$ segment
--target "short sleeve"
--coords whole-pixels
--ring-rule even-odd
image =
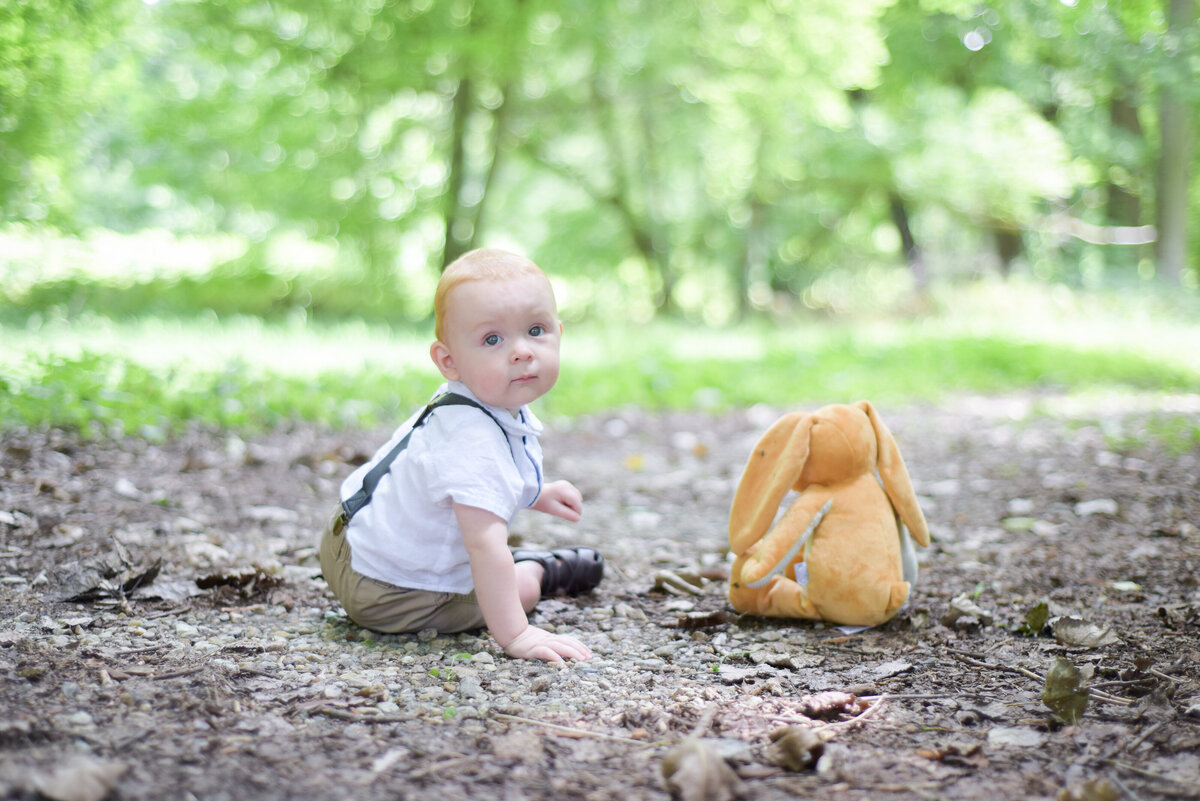
[[[489,417],[473,409],[439,409],[437,417],[426,423],[433,435],[429,439],[436,443],[419,455],[427,479],[432,503],[454,503],[483,509],[507,521],[511,520],[519,509],[523,491],[523,481],[516,467],[508,437]]]

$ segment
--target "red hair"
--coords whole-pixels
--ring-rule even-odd
[[[458,285],[471,281],[489,281],[504,280],[520,275],[536,275],[546,279],[544,272],[533,262],[527,258],[498,249],[483,248],[470,251],[457,259],[445,268],[437,285],[434,301],[435,321],[435,335],[438,341],[446,342],[444,323],[447,311],[449,293]]]

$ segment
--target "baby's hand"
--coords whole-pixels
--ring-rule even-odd
[[[536,510],[557,516],[576,523],[581,517],[582,511],[582,496],[579,490],[569,482],[564,480],[547,483],[543,488],[541,494],[532,508]]]
[[[588,661],[591,657],[591,653],[587,646],[573,637],[554,634],[533,626],[528,627],[505,647],[506,653],[514,658],[539,659],[550,662],[563,662],[565,657],[580,661]]]

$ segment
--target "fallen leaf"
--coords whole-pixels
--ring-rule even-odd
[[[981,752],[982,748],[981,744],[976,742],[958,742],[947,744],[941,747],[930,749],[920,749],[916,752],[918,756],[950,765],[958,765],[975,768],[983,768],[987,766],[988,760]]]
[[[264,596],[271,590],[283,586],[284,580],[277,570],[273,570],[254,565],[248,569],[232,569],[213,573],[196,578],[195,583],[201,589],[226,587],[234,589],[245,599]]]
[[[63,599],[67,603],[85,603],[111,598],[124,598],[151,584],[158,575],[162,566],[162,560],[158,559],[148,568],[136,573],[126,569],[116,572],[108,565],[101,565],[99,571],[101,577],[97,581],[93,567],[83,567],[73,578],[77,579],[90,576],[96,583]],[[70,580],[63,582],[70,584]]]
[[[737,620],[735,615],[724,610],[706,612],[697,612],[677,615],[675,625],[678,629],[692,630],[718,627]]]
[[[869,704],[856,698],[854,694],[837,691],[826,691],[802,697],[800,704],[800,711],[809,718],[820,719],[831,719],[844,715],[856,715],[863,711]]]
[[[815,769],[817,762],[824,753],[825,743],[819,735],[811,729],[798,726],[789,726],[773,731],[770,735],[773,744],[768,754],[772,762],[790,771],[797,772]]]
[[[1117,801],[1121,795],[1117,789],[1109,780],[1103,778],[1096,780],[1090,780],[1074,784],[1058,792],[1057,797],[1058,801]]]
[[[667,753],[663,758],[660,766],[665,783],[672,796],[687,801],[729,801],[742,795],[745,789],[741,780],[728,764],[714,749],[699,738],[688,737],[678,746]]]
[[[1141,585],[1136,582],[1127,580],[1112,582],[1110,586],[1115,590],[1121,592],[1137,592],[1142,590]]]
[[[969,595],[965,593],[959,595],[952,599],[947,612],[940,618],[940,623],[951,629],[959,619],[965,617],[973,617],[983,624],[990,624],[994,618],[993,614],[979,607]]]
[[[1079,618],[1073,617],[1062,617],[1051,621],[1054,638],[1064,645],[1087,648],[1093,648],[1115,644],[1120,641],[1117,635],[1108,626],[1102,627]]]
[[[1088,702],[1088,694],[1086,689],[1081,688],[1082,674],[1071,662],[1060,657],[1055,659],[1047,673],[1042,698],[1043,702],[1058,719],[1067,724],[1074,724],[1081,718]]]
[[[1026,613],[1024,619],[1024,623],[1020,630],[1021,631],[1032,636],[1039,636],[1045,628],[1049,619],[1050,614],[1048,604],[1044,601],[1037,604]]]
[[[51,772],[35,776],[33,784],[38,793],[53,801],[100,801],[110,793],[128,767],[123,763],[99,759],[87,755],[79,754],[70,758],[66,764]]]

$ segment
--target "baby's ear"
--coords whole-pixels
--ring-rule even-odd
[[[451,353],[448,347],[440,341],[435,341],[430,348],[430,355],[432,360],[444,377],[448,380],[454,381],[459,379],[459,373],[456,367]]]

